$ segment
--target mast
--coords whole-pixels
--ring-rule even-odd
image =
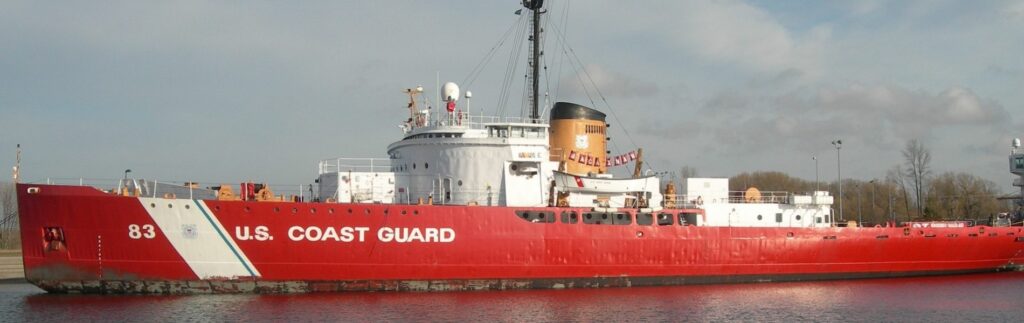
[[[19,183],[20,171],[21,153],[21,149],[20,144],[17,144],[16,157],[16,163],[14,167],[13,168],[12,177],[13,183]]]
[[[540,17],[542,13],[543,0],[523,0],[523,6],[532,11],[532,20],[531,52],[529,64],[531,69],[530,76],[530,90],[529,94],[530,108],[530,116],[531,122],[535,122],[540,118],[539,109],[539,97],[540,57],[542,53],[540,47],[541,43],[540,40],[541,36]]]

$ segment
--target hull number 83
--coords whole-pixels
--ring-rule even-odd
[[[130,224],[128,227],[128,234],[129,238],[134,239],[153,239],[156,235],[154,226],[150,224],[139,225],[137,224]]]

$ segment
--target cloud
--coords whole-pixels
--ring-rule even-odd
[[[962,87],[951,87],[939,92],[915,91],[894,85],[873,85],[854,84],[843,87],[824,87],[810,93],[794,92],[776,95],[751,95],[747,92],[737,91],[724,92],[707,101],[703,108],[712,124],[728,124],[713,131],[713,140],[738,145],[743,149],[758,149],[760,141],[755,139],[771,138],[784,139],[778,142],[798,149],[806,144],[833,137],[850,138],[880,149],[896,147],[907,139],[931,137],[953,128],[965,128],[992,132],[1009,128],[1010,114],[997,102],[980,98],[973,90]]]
[[[1015,19],[1024,20],[1024,1],[1019,1],[1010,4],[1004,9],[1004,13],[1011,17]]]
[[[737,64],[745,68],[773,73],[787,69],[816,70],[820,60],[820,43],[830,38],[831,32],[828,27],[814,28],[803,37],[796,35],[781,24],[778,20],[765,10],[748,4],[736,1],[723,1],[719,2],[688,2],[681,4],[681,8],[672,12],[673,28],[665,29],[669,38],[683,48],[696,53],[704,59],[725,64]]]
[[[655,95],[659,92],[659,87],[655,83],[645,80],[631,77],[631,76],[609,70],[603,66],[591,64],[585,67],[586,71],[579,71],[577,75],[569,75],[564,77],[560,82],[565,85],[566,95],[570,97],[596,96],[595,87],[606,97],[619,97],[624,98],[643,97]]]

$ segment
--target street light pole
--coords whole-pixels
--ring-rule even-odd
[[[832,141],[832,143],[836,149],[837,153],[837,175],[838,179],[839,201],[840,221],[844,221],[843,208],[842,204],[843,200],[842,182],[841,169],[841,156],[840,152],[842,143],[841,138],[836,140]]]
[[[815,164],[815,191],[819,191],[819,172],[818,161],[816,157],[817,156],[812,155],[812,160],[814,160]]]

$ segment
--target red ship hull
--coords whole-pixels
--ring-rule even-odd
[[[626,286],[729,282],[746,282],[887,277],[999,271],[1024,263],[1024,234],[1021,227],[912,228],[756,228],[665,225],[601,224],[528,221],[515,212],[589,212],[585,209],[363,204],[260,202],[143,198],[114,196],[88,187],[18,184],[17,189],[26,280],[50,292],[145,293],[292,292],[355,290],[458,290]]]

